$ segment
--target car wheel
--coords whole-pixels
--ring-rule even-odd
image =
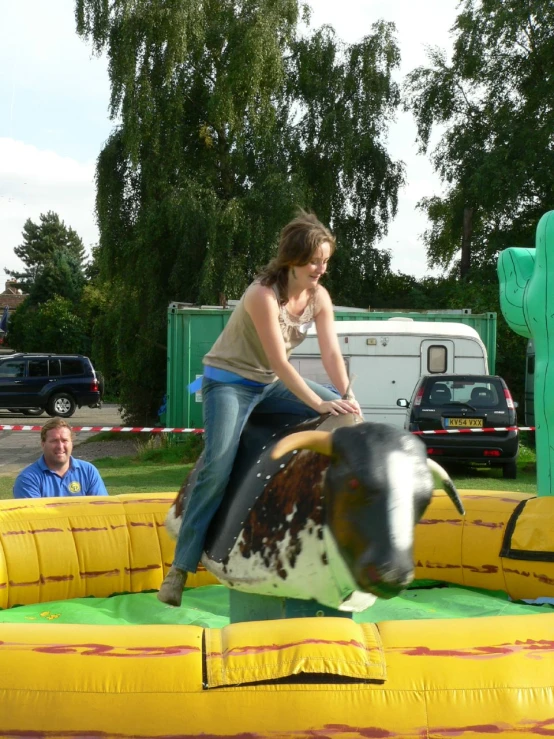
[[[503,479],[517,479],[517,464],[515,460],[503,465]]]
[[[49,415],[64,418],[70,418],[74,413],[76,408],[76,404],[72,396],[67,393],[55,393],[49,401],[48,410]]]
[[[23,415],[28,416],[41,416],[45,410],[41,408],[36,407],[38,408],[30,408],[22,409],[22,411]]]

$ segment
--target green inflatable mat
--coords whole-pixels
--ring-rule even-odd
[[[173,624],[197,625],[201,627],[220,628],[229,623],[229,600],[227,588],[221,585],[214,585],[184,590],[182,608],[168,607],[158,601],[155,592],[116,595],[106,598],[85,598],[13,607],[6,610],[0,610],[0,623],[47,623],[120,625]],[[554,608],[551,604],[533,605],[522,602],[512,602],[505,593],[480,590],[455,586],[412,588],[390,600],[378,600],[372,607],[361,613],[354,615],[354,620],[359,623],[398,620],[465,618],[492,616],[536,614],[551,612]]]

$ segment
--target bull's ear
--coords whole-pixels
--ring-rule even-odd
[[[463,504],[454,484],[447,472],[438,464],[434,460],[428,459],[427,461],[429,468],[433,475],[438,480],[450,499],[451,499],[460,515],[465,515],[465,510]]]
[[[294,450],[305,449],[317,452],[328,456],[332,456],[332,434],[329,432],[314,430],[312,431],[303,431],[292,434],[282,439],[276,443],[271,452],[272,459],[277,459]]]

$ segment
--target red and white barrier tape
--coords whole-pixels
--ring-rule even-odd
[[[73,432],[117,432],[140,433],[190,433],[199,434],[203,433],[204,429],[188,428],[143,427],[122,427],[100,426],[72,426]],[[0,425],[0,431],[41,431],[43,426],[37,425]]]
[[[205,429],[197,428],[136,427],[85,426],[72,426],[73,432],[115,432],[138,433],[185,433],[202,434]],[[536,427],[525,427],[511,426],[509,427],[471,428],[464,428],[418,431],[410,432],[416,435],[437,435],[473,433],[489,433],[511,431],[515,430],[524,431],[534,431]],[[0,431],[41,431],[43,426],[37,425],[0,425]]]

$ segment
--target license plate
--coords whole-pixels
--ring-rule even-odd
[[[461,427],[468,428],[483,427],[483,419],[479,418],[446,418],[445,421],[445,425],[450,428],[455,427],[459,428]]]

